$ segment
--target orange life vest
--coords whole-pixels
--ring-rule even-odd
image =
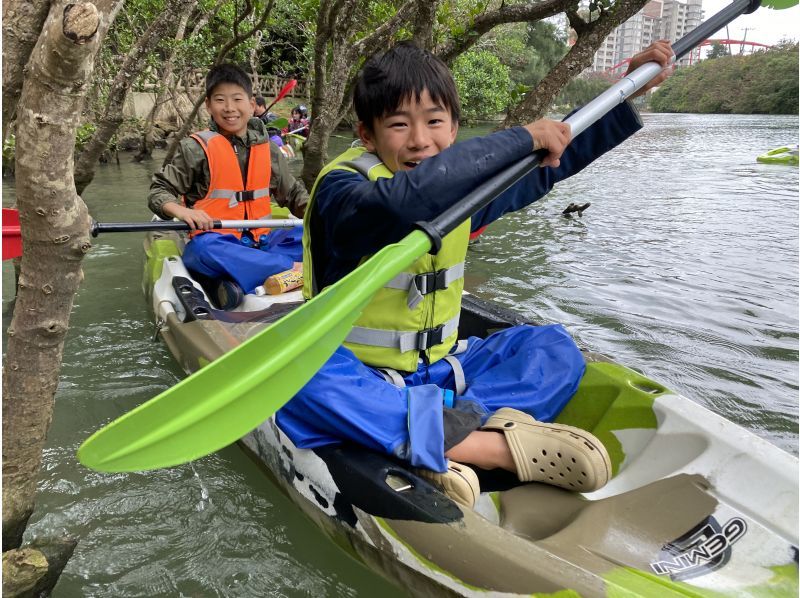
[[[250,147],[247,174],[247,186],[243,183],[241,170],[238,159],[230,142],[221,134],[207,130],[190,135],[200,144],[206,155],[210,176],[209,186],[206,196],[195,203],[193,207],[204,211],[216,220],[255,220],[267,218],[271,215],[269,188],[271,170],[270,143],[255,144]],[[270,228],[258,228],[249,230],[257,242],[261,235],[270,233]],[[241,239],[241,231],[233,229],[214,229],[218,234],[232,234]],[[202,233],[196,232],[191,235]]]

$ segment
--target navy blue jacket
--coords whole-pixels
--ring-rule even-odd
[[[319,184],[313,203],[310,226],[313,265],[320,289],[332,284],[354,269],[363,257],[403,238],[413,230],[415,222],[432,220],[461,199],[480,184],[532,152],[532,137],[521,126],[456,143],[436,156],[427,159],[412,170],[398,172],[391,178],[370,182],[359,173],[332,170]],[[578,172],[594,160],[619,144],[642,127],[641,121],[635,109],[625,101],[572,141],[562,156],[558,168],[537,168],[472,217],[471,227],[474,231],[496,220],[505,213],[521,209],[546,195],[556,183]]]

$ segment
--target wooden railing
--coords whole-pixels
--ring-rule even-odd
[[[254,83],[254,91],[258,96],[258,93],[266,98],[274,98],[290,79],[271,76],[264,76],[260,75],[258,78],[258,85],[259,89],[255,89],[255,80]],[[184,76],[184,82],[188,83],[190,89],[202,90],[206,73],[205,70],[197,69]],[[302,79],[298,79],[298,83],[289,93],[286,97],[291,97],[306,101],[310,98],[310,93],[308,82]],[[252,73],[251,80],[254,80]]]

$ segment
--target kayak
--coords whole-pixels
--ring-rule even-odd
[[[306,137],[295,133],[288,133],[284,135],[284,141],[287,145],[291,146],[296,154],[301,154],[302,150]]]
[[[800,161],[798,155],[798,148],[792,149],[788,147],[781,147],[769,151],[764,154],[758,156],[756,160],[761,163],[772,164],[781,164],[797,166]]]
[[[272,480],[320,529],[361,562],[416,595],[515,596],[796,596],[798,592],[798,460],[770,443],[641,374],[589,350],[584,352],[588,367],[576,393],[556,421],[590,430],[604,443],[612,459],[613,478],[604,488],[591,493],[574,493],[538,483],[523,484],[507,472],[478,470],[482,492],[473,510],[456,504],[400,461],[358,446],[344,445],[298,450],[272,417],[239,441],[243,448],[267,469]],[[145,260],[143,287],[161,338],[187,374],[199,369],[292,310],[303,301],[299,290],[277,295],[248,294],[233,311],[219,310],[181,261],[184,237],[172,231],[148,233],[144,242]],[[528,322],[520,315],[465,293],[459,332],[465,338]]]

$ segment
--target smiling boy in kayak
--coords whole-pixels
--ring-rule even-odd
[[[387,285],[369,303],[345,342],[307,385],[276,416],[281,427],[299,448],[309,448],[349,440],[407,461],[461,504],[472,506],[480,491],[477,477],[469,464],[485,469],[503,468],[516,474],[521,481],[540,481],[576,491],[591,491],[603,486],[611,476],[611,460],[599,440],[586,431],[550,423],[575,392],[586,365],[580,351],[562,326],[515,326],[486,337],[459,341],[457,330],[469,233],[544,196],[555,183],[575,173],[642,127],[635,109],[626,101],[570,143],[569,125],[547,119],[456,144],[460,103],[452,76],[444,64],[429,53],[405,42],[367,61],[355,85],[354,101],[362,147],[349,149],[324,167],[315,184],[304,220],[304,295],[310,298],[357,267],[367,257],[412,232],[416,222],[432,220],[491,177],[539,148],[549,152],[539,167],[442,240],[438,253],[425,255]],[[672,54],[667,42],[655,44],[632,60],[631,69],[653,59],[666,67]],[[656,85],[666,77],[666,71],[647,86]]]
[[[302,218],[308,197],[305,187],[293,177],[283,154],[268,138],[263,122],[254,116],[255,105],[250,78],[243,70],[232,64],[223,64],[211,68],[206,77],[206,108],[211,118],[211,129],[196,133],[182,140],[173,160],[153,176],[148,202],[150,209],[162,219],[180,218],[195,231],[183,254],[184,263],[192,272],[219,282],[216,299],[222,309],[234,307],[242,292],[251,292],[271,275],[290,269],[302,259],[300,226],[289,230],[254,229],[243,231],[211,228],[214,220],[253,220],[269,218],[271,211],[270,200],[289,208],[294,215]]]

